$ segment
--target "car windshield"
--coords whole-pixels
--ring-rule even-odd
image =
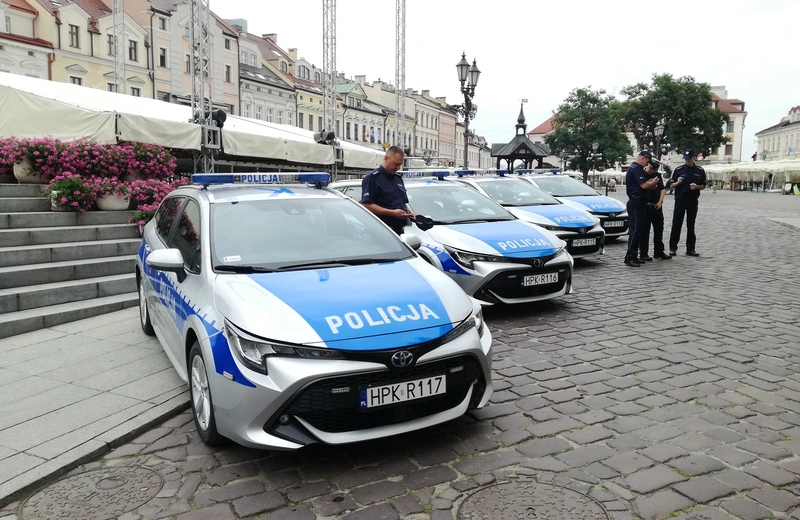
[[[599,194],[595,190],[579,181],[568,176],[562,175],[557,176],[549,176],[533,177],[532,179],[539,188],[551,195],[556,197],[560,196],[564,197],[575,196],[596,196]]]
[[[452,183],[447,184],[434,182],[430,184],[409,185],[407,192],[410,206],[417,214],[427,216],[438,223],[447,224],[474,222],[515,220],[514,216],[493,200],[470,188]]]
[[[521,179],[493,179],[479,182],[479,186],[494,200],[504,206],[556,205],[561,204],[558,200],[554,198],[530,183]]]
[[[251,272],[323,266],[350,265],[401,260],[414,256],[398,237],[384,226],[361,206],[347,199],[299,198],[272,199],[216,203],[212,205],[211,220],[212,261],[217,271]]]

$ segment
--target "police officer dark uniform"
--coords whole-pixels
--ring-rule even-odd
[[[403,150],[396,146],[391,146],[387,151],[380,167],[366,175],[362,182],[362,194],[361,203],[368,209],[376,215],[399,235],[401,235],[409,217],[414,219],[415,215],[408,205],[408,199],[402,176],[397,174],[403,164],[404,156]]]
[[[698,208],[698,200],[701,192],[706,186],[706,174],[703,168],[695,164],[696,153],[691,149],[684,152],[683,157],[686,163],[675,169],[669,183],[670,188],[675,188],[675,203],[670,237],[669,242],[670,255],[673,256],[677,253],[678,245],[685,215],[687,224],[686,252],[687,256],[699,256],[695,249],[696,245],[695,224]]]
[[[655,186],[658,181],[658,178],[649,178],[644,169],[653,157],[649,151],[641,151],[634,162],[629,167],[626,174],[626,191],[628,196],[627,209],[629,221],[629,236],[628,247],[624,262],[627,266],[638,267],[643,263],[637,259],[645,224],[647,203],[649,199],[649,190]]]
[[[670,260],[672,256],[666,255],[663,239],[664,222],[663,211],[663,202],[665,195],[665,185],[658,171],[659,168],[658,163],[652,162],[644,169],[649,177],[659,179],[656,184],[649,192],[649,198],[646,212],[645,225],[640,246],[639,261],[651,261],[654,259],[648,255],[649,246],[650,226],[653,230],[654,257],[663,260]]]

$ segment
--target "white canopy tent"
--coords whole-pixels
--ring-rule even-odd
[[[190,122],[191,110],[190,106],[168,103],[154,99],[130,96],[66,83],[61,83],[7,73],[0,73],[0,104],[4,112],[0,122],[0,137],[37,137],[50,136],[63,140],[71,140],[87,137],[99,142],[113,142],[126,141],[158,144],[175,149],[199,150],[201,146],[201,127]],[[287,125],[228,115],[223,127],[222,142],[225,154],[232,158],[278,160],[293,163],[319,165],[333,165],[335,158],[333,147],[314,142],[313,132]],[[373,169],[381,163],[384,152],[352,143],[342,142],[344,167],[348,169]]]

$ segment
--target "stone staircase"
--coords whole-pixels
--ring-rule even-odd
[[[92,211],[81,214],[51,211],[49,201],[38,197],[41,185],[0,184],[0,339],[11,336],[130,307],[138,304],[134,271],[134,258],[140,242],[136,228],[127,222],[131,211]]]

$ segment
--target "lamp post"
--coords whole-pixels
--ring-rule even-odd
[[[566,151],[562,151],[561,155],[560,156],[562,163],[562,173],[565,173],[567,170],[567,165],[568,155]]]
[[[456,64],[459,81],[461,85],[460,89],[464,96],[464,104],[458,109],[464,118],[465,125],[464,140],[464,169],[468,169],[469,126],[470,119],[474,118],[477,108],[472,102],[476,86],[481,72],[477,67],[475,58],[471,66],[465,57],[465,53],[462,53],[462,59]]]
[[[595,181],[594,177],[595,175],[595,171],[596,161],[598,158],[602,158],[602,154],[597,152],[599,147],[599,143],[595,142],[592,145],[592,152],[588,154],[588,158],[592,161],[592,185]]]

